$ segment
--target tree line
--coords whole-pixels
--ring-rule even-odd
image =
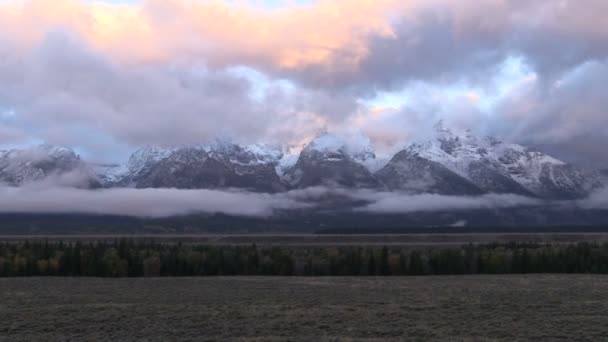
[[[499,243],[446,248],[442,247],[413,248],[405,246],[278,247],[274,246],[218,246],[177,243],[173,244],[124,240],[109,242],[81,242],[41,241],[0,244],[0,277],[25,276],[155,277],[160,276],[268,275],[337,276],[438,275],[530,273],[608,273],[608,244],[584,243],[571,244]]]

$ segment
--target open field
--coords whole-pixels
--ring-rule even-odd
[[[477,276],[320,278],[254,277],[169,278],[135,279],[57,278],[0,278],[0,341],[106,340],[282,340],[465,340],[529,340],[597,341],[608,340],[608,276],[571,275]]]
[[[469,243],[480,244],[498,242],[529,242],[557,244],[562,243],[592,242],[601,243],[608,242],[608,233],[467,233],[445,234],[262,234],[164,234],[142,235],[85,235],[0,235],[0,242],[15,242],[48,240],[53,241],[81,241],[85,242],[106,241],[114,241],[118,239],[124,239],[170,243],[182,243],[216,245],[249,245],[253,244],[262,245],[293,246],[338,246],[361,245],[426,246],[461,246]]]

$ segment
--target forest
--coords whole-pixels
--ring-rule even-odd
[[[608,273],[608,244],[587,243],[565,244],[512,243],[471,244],[458,247],[359,246],[301,246],[285,246],[227,245],[223,246],[176,243],[160,243],[122,239],[109,242],[79,242],[43,241],[6,242],[0,244],[0,277],[32,276],[141,277],[244,275],[348,276],[431,275],[536,273]]]

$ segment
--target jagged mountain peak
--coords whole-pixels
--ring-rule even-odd
[[[334,159],[339,157],[347,154],[346,148],[346,144],[345,140],[338,136],[333,134],[328,133],[324,133],[317,136],[308,143],[304,148],[300,154],[306,155],[313,154],[328,155],[332,155]]]
[[[257,143],[249,145],[244,148],[247,152],[252,154],[261,162],[270,163],[274,163],[278,164],[281,159],[285,156],[284,148],[280,145],[276,144]]]
[[[303,154],[317,153],[331,160],[338,160],[344,158],[350,158],[358,162],[364,162],[371,159],[375,159],[375,153],[370,140],[367,136],[360,134],[349,135],[343,136],[325,132],[315,137],[302,151]]]
[[[493,137],[476,135],[471,129],[465,129],[454,127],[447,127],[441,119],[434,127],[434,130],[431,139],[417,144],[420,145],[427,146],[431,144],[434,145],[442,151],[449,154],[456,154],[460,152],[469,150],[478,153],[483,153],[483,148],[487,148],[501,143],[502,142]]]
[[[32,150],[41,151],[52,157],[56,158],[63,157],[80,158],[74,150],[68,147],[61,146],[45,143],[34,146]]]
[[[147,170],[134,177],[131,182],[133,186],[141,188],[160,187],[169,187],[190,189],[197,188],[239,188],[253,191],[274,192],[284,190],[279,178],[275,171],[275,164],[267,163],[259,160],[256,155],[235,144],[220,146],[216,145],[208,149],[196,147],[185,147],[176,150],[168,157],[154,164]]]
[[[467,128],[463,129],[455,126],[450,126],[446,125],[443,119],[440,119],[433,127],[433,132],[435,136],[439,139],[446,138],[457,138],[462,139],[473,138],[474,136],[471,129]]]
[[[532,148],[517,144],[505,142],[493,136],[477,135],[473,133],[471,129],[463,129],[448,127],[440,120],[435,126],[435,134],[429,139],[413,143],[406,148],[411,152],[419,154],[424,157],[430,157],[444,159],[473,159],[478,160],[486,158],[500,159],[499,158],[511,159],[525,155],[526,159],[532,160],[541,163],[548,163],[558,165],[564,165],[567,163]]]
[[[4,151],[3,156],[30,162],[52,159],[80,159],[80,156],[75,151],[70,148],[51,144],[44,143],[20,149],[17,148]]]
[[[157,146],[151,145],[146,145],[136,150],[130,157],[127,163],[127,167],[130,172],[135,173],[139,172],[148,165],[159,161],[166,158],[176,150],[172,148],[165,148]]]
[[[243,148],[231,139],[226,137],[221,137],[213,140],[210,143],[206,144],[190,146],[188,147],[195,148],[199,148],[207,152],[211,152],[225,154],[233,153]]]
[[[207,156],[221,161],[251,164],[278,164],[284,154],[284,148],[277,144],[258,143],[249,145],[241,145],[228,138],[217,138],[207,144],[194,145],[182,148],[177,150],[190,149],[200,151],[207,153]]]
[[[16,186],[27,183],[36,182],[47,180],[52,177],[54,181],[65,185],[90,186],[98,186],[96,177],[90,166],[81,160],[80,156],[71,149],[66,147],[48,144],[42,144],[21,149],[11,149],[0,154],[0,183]]]
[[[240,145],[226,139],[218,139],[210,143],[176,148],[165,148],[157,146],[145,146],[134,152],[127,163],[122,165],[106,165],[86,164],[72,149],[46,144],[20,150],[0,151],[0,182],[17,185],[29,180],[36,180],[76,169],[85,171],[94,169],[99,180],[106,186],[205,188],[241,188],[259,191],[281,191],[285,189],[323,185],[345,187],[386,189],[390,190],[470,195],[485,193],[510,193],[554,199],[581,198],[607,180],[601,172],[585,173],[573,166],[534,149],[522,145],[507,143],[491,137],[478,137],[470,131],[448,128],[442,122],[436,126],[436,134],[425,141],[414,143],[394,155],[390,162],[376,159],[370,140],[362,134],[345,134],[324,133],[317,136],[298,154],[290,153],[281,145],[263,144]]]
[[[587,184],[596,182],[587,178],[575,167],[555,158],[534,149],[521,145],[503,142],[492,137],[479,137],[468,131],[447,129],[442,123],[436,126],[437,134],[429,140],[410,145],[407,149],[408,153],[427,160],[441,164],[453,172],[475,184],[486,192],[513,193],[552,198],[573,198],[585,196],[591,186]]]
[[[376,188],[381,186],[365,164],[369,160],[375,159],[375,155],[368,140],[361,136],[348,138],[329,133],[323,133],[312,140],[301,152],[294,166],[286,172],[284,179],[291,187],[302,188],[322,185],[329,186],[364,188]]]
[[[6,160],[11,160],[14,162],[33,163],[51,160],[81,160],[80,156],[71,148],[45,143],[24,148],[16,148],[9,150],[5,150],[0,153],[0,157]]]

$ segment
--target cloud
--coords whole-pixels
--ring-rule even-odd
[[[578,202],[579,206],[586,209],[608,209],[608,186],[598,190],[591,194],[589,197]]]
[[[68,180],[74,181],[77,177],[73,175],[71,179],[51,177],[40,182],[33,182],[20,187],[0,187],[0,213],[74,213],[116,215],[142,217],[164,217],[197,213],[220,213],[237,216],[262,217],[270,217],[277,211],[300,209],[325,210],[350,208],[354,210],[372,213],[409,213],[425,211],[452,211],[482,209],[491,209],[540,205],[539,201],[515,195],[497,195],[493,194],[475,197],[463,196],[419,195],[320,187],[315,187],[274,194],[255,193],[233,190],[141,189],[127,188],[118,188],[91,190],[74,188],[72,183],[68,184]]]
[[[608,161],[603,147],[608,141],[608,131],[599,128],[608,126],[608,116],[606,111],[608,100],[602,88],[608,78],[608,58],[607,60],[587,62],[549,83],[535,77],[530,78],[511,91],[499,102],[494,116],[492,133],[502,135],[508,139],[540,147],[570,161],[589,166],[600,167],[608,167]]]
[[[376,213],[406,213],[426,211],[448,211],[486,209],[495,209],[528,206],[534,206],[542,204],[540,201],[523,196],[508,194],[490,194],[479,196],[450,196],[431,194],[425,194],[415,195],[381,192],[375,193],[367,193],[357,194],[357,197],[369,200],[372,202],[359,210]]]
[[[324,65],[336,68],[352,68],[367,52],[365,41],[368,34],[391,35],[391,29],[386,19],[389,10],[401,3],[394,0],[321,0],[309,5],[290,7],[274,10],[261,9],[242,2],[177,0],[173,1],[149,0],[131,5],[122,5],[72,0],[25,0],[0,4],[0,21],[6,24],[10,37],[16,37],[24,47],[34,45],[56,26],[66,27],[77,32],[98,50],[110,55],[116,60],[129,63],[149,62],[172,59],[178,56],[182,58],[204,57],[210,64],[223,66],[241,63],[245,58],[252,64],[261,66],[270,65],[280,70],[299,69],[308,65]],[[138,46],[137,50],[132,48],[134,41]]]
[[[273,10],[260,8],[243,2],[177,0],[173,1],[149,0],[129,5],[71,0],[25,0],[0,4],[0,21],[6,24],[3,36],[25,49],[38,45],[48,33],[59,27],[79,34],[97,51],[120,63],[134,64],[186,60],[203,60],[210,66],[220,68],[233,65],[248,65],[269,72],[297,77],[311,84],[330,86],[347,86],[357,83],[388,86],[412,78],[425,79],[452,74],[476,73],[503,60],[509,54],[522,54],[542,73],[567,69],[607,53],[606,40],[607,31],[601,20],[608,11],[608,6],[604,0],[587,0],[583,2],[543,0],[537,1],[453,0],[319,0],[306,5],[289,6]]]
[[[488,81],[488,76],[496,72],[496,66],[511,56],[522,57],[541,77],[554,78],[586,62],[605,59],[608,55],[608,31],[599,19],[608,12],[608,5],[603,0],[565,1],[542,0],[538,1],[519,1],[434,0],[430,1],[413,1],[408,8],[396,14],[392,24],[394,34],[390,36],[371,36],[368,41],[368,54],[361,60],[356,77],[345,80],[346,84],[357,82],[360,87],[375,89],[398,89],[408,82],[421,80],[440,83],[465,79],[470,82],[483,84]]]
[[[162,217],[202,212],[209,213],[222,213],[230,215],[260,217],[271,216],[274,209],[291,209],[305,206],[282,196],[277,196],[240,192],[205,190],[149,189],[133,189],[121,188],[98,190],[88,190],[60,187],[26,187],[17,188],[5,187],[0,189],[0,212],[11,213],[77,213],[148,217]]]
[[[300,202],[307,203],[339,203],[349,202],[354,205],[353,210],[372,213],[411,213],[418,212],[451,211],[486,209],[495,209],[519,207],[542,206],[556,204],[524,196],[512,194],[488,194],[477,196],[459,196],[432,194],[414,194],[403,192],[395,192],[377,191],[366,189],[359,189],[355,190],[342,188],[311,187],[305,189],[293,190],[286,193],[287,197]]]
[[[293,91],[278,85],[272,85],[258,98],[252,97],[253,85],[250,80],[226,70],[211,70],[201,64],[123,65],[114,63],[91,49],[78,35],[65,31],[55,31],[47,36],[40,46],[25,56],[15,56],[6,45],[4,51],[9,57],[0,61],[0,102],[9,104],[16,114],[10,126],[27,131],[34,137],[57,144],[95,147],[96,141],[104,139],[135,145],[155,144],[166,146],[177,146],[205,142],[220,136],[235,137],[239,142],[280,141],[286,143],[295,143],[308,138],[327,125],[328,117],[338,117],[355,110],[357,103],[351,96],[333,97],[329,94],[312,90]]]
[[[517,142],[530,143],[575,161],[606,167],[608,160],[599,147],[608,143],[608,138],[598,127],[605,127],[603,85],[607,79],[608,29],[603,20],[608,13],[608,3],[603,0],[566,1],[438,0],[322,0],[275,9],[261,8],[244,1],[148,0],[127,4],[66,0],[12,0],[0,2],[0,105],[16,113],[9,123],[0,120],[0,144],[39,139],[96,151],[100,155],[128,145],[178,145],[196,143],[227,135],[241,142],[270,141],[300,146],[321,130],[362,130],[378,145],[401,145],[425,132],[439,116],[447,117],[455,122],[486,127],[490,132]],[[463,97],[454,99],[415,89],[408,100],[396,107],[367,105],[382,93],[418,88],[421,83],[431,89],[469,88]],[[500,94],[501,82],[494,77],[506,60],[519,58],[536,78],[518,86],[507,94]],[[257,82],[229,71],[242,66],[256,70],[273,81],[287,82],[289,87],[273,83],[258,95]],[[484,94],[499,98],[496,105],[488,106]]]
[[[14,127],[4,125],[0,122],[0,144],[9,144],[23,142],[26,138],[26,134],[20,130]]]

